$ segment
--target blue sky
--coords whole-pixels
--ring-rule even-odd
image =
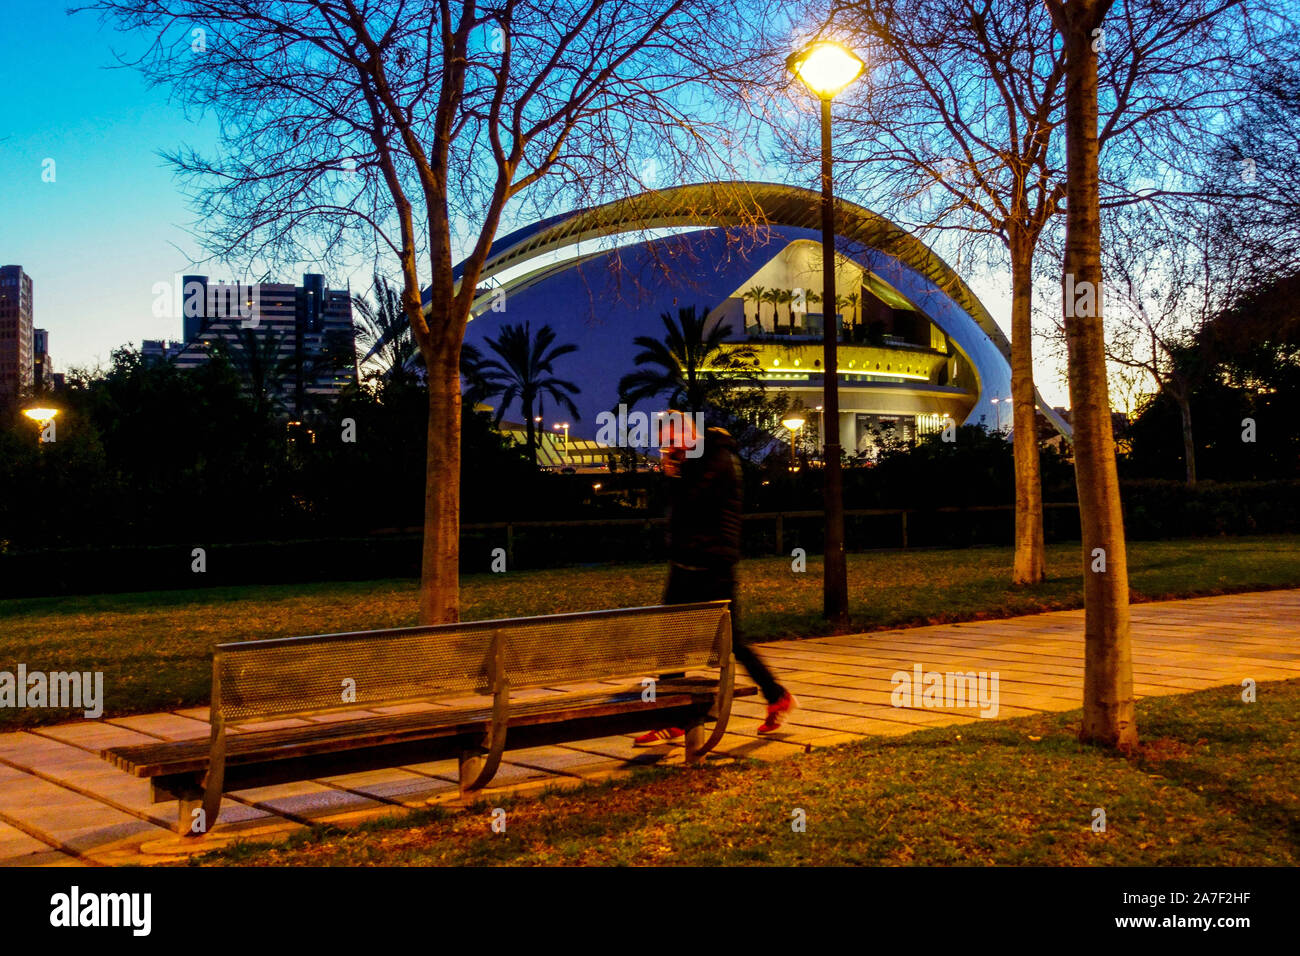
[[[179,321],[152,315],[153,285],[188,269],[197,246],[182,227],[191,217],[157,150],[187,141],[201,146],[212,135],[184,119],[163,90],[149,90],[138,72],[113,68],[112,45],[122,40],[87,14],[67,15],[61,3],[44,0],[6,0],[7,24],[0,45],[0,87],[5,90],[5,119],[0,135],[0,260],[22,265],[33,278],[36,326],[51,330],[51,353],[59,370],[107,360],[112,347],[146,338],[180,337]],[[54,182],[43,181],[46,160],[54,160]]]
[[[154,285],[194,269],[221,278],[237,278],[221,265],[193,266],[202,253],[187,228],[193,218],[175,178],[158,153],[185,145],[203,148],[215,142],[214,124],[191,122],[165,89],[150,89],[136,70],[114,68],[113,49],[122,49],[126,38],[100,25],[93,14],[68,15],[58,0],[6,0],[6,29],[0,39],[0,89],[4,90],[4,121],[0,129],[0,263],[22,265],[34,280],[36,326],[48,329],[56,369],[107,363],[112,348],[148,338],[180,338],[180,318],[154,316]],[[1008,327],[1003,277],[966,276],[1003,328]],[[1051,403],[1063,404],[1065,396],[1051,369],[1040,368],[1040,388]],[[357,291],[369,287],[368,270],[359,267],[355,275],[328,275],[328,281],[337,288],[350,281]],[[54,182],[43,181],[47,160],[53,160]],[[296,281],[297,273],[277,276],[281,281]],[[307,263],[295,272],[316,271]]]

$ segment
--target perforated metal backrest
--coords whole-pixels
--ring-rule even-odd
[[[500,633],[505,643],[505,676],[513,689],[646,675],[718,665],[716,639],[729,603],[720,602],[640,608],[223,644],[217,646],[214,664],[213,704],[227,724],[452,697],[489,694],[492,690],[489,661],[493,634]]]

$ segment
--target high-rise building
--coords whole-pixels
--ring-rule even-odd
[[[52,361],[49,352],[49,332],[45,329],[35,328],[33,332],[33,390],[38,393],[50,390],[54,387]]]
[[[0,396],[18,398],[32,390],[34,377],[33,286],[31,279],[18,264],[0,267]]]
[[[185,342],[158,340],[142,340],[140,354],[143,361],[147,364],[169,361],[184,350]]]
[[[301,285],[266,283],[248,286],[209,281],[207,276],[183,276],[183,296],[185,344],[174,359],[177,368],[194,368],[207,361],[216,349],[224,349],[251,385],[253,381],[288,414],[298,416],[313,405],[336,397],[347,383],[355,380],[354,333],[350,290],[330,290],[321,274],[306,274]],[[153,357],[170,358],[170,348],[162,343],[151,343]]]

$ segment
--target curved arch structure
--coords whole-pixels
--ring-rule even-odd
[[[606,379],[632,371],[635,335],[663,336],[659,313],[702,301],[758,346],[769,383],[802,393],[811,408],[820,389],[820,314],[807,313],[809,335],[776,336],[766,325],[766,309],[759,304],[757,321],[751,325],[742,292],[757,278],[779,269],[788,286],[791,276],[809,275],[808,292],[820,285],[820,194],[807,189],[761,182],[725,182],[682,186],[654,191],[541,220],[496,240],[484,267],[467,342],[489,335],[500,320],[553,325],[561,342],[576,341],[575,365],[556,372],[583,385],[583,423],[594,433],[594,411],[608,409],[617,401]],[[941,413],[963,422],[1002,426],[1010,390],[1010,343],[966,283],[926,245],[889,220],[859,205],[837,202],[837,270],[847,275],[838,288],[862,288],[862,302],[912,322],[910,340],[841,345],[840,389],[849,420],[841,419],[842,444],[854,448],[854,413],[900,414],[934,422]],[[1070,429],[1039,396],[1039,407],[1064,435]],[[778,306],[772,305],[772,324],[778,324]]]

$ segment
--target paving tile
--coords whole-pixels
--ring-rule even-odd
[[[633,744],[633,737],[620,735],[571,742],[563,746],[566,748],[620,760],[630,767],[638,765],[663,765],[682,762],[684,755],[684,746],[679,744],[654,747],[638,747]]]
[[[27,831],[41,834],[52,844],[70,847],[83,852],[96,846],[117,841],[135,832],[147,832],[158,827],[101,802],[28,775],[19,787],[12,787],[6,782],[0,785],[0,813],[11,821],[20,822]]]
[[[200,738],[210,736],[211,728],[207,722],[171,713],[155,713],[113,718],[112,723],[149,736],[156,739],[169,740],[180,740]]]
[[[196,707],[177,709],[170,712],[178,715],[208,722],[210,719],[210,707],[206,705]]]
[[[137,745],[156,742],[156,738],[104,721],[97,720],[62,724],[34,729],[33,734],[53,739],[97,753],[101,749],[112,747]]]
[[[393,768],[324,778],[320,781],[331,786],[352,790],[379,800],[396,802],[412,806],[421,806],[429,796],[457,788],[454,782],[418,774],[398,768]]]
[[[52,849],[49,845],[30,836],[26,833],[3,822],[0,822],[0,865],[31,865],[20,858],[48,854]]]
[[[440,779],[459,781],[459,765],[457,759],[440,759],[434,761],[405,765],[401,768],[410,772]]]
[[[566,773],[579,766],[603,762],[601,757],[587,752],[556,746],[546,746],[508,751],[508,757],[511,763],[522,766],[526,766],[555,773]]]
[[[378,801],[311,781],[302,781],[240,791],[236,792],[237,797],[261,809],[276,814],[286,814],[307,819],[317,819],[339,814],[377,808],[381,805]]]
[[[87,757],[87,751],[58,740],[30,733],[22,733],[0,745],[0,761],[20,767],[38,766],[53,773],[63,767],[77,765]]]

